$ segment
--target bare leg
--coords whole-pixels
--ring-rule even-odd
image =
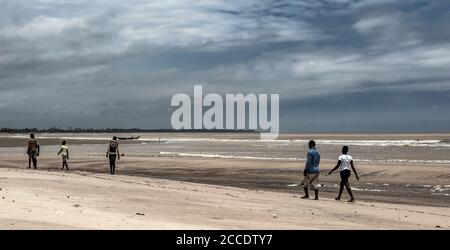
[[[109,160],[110,166],[110,174],[114,175],[115,170],[115,166],[116,156],[114,155],[110,155],[109,158],[110,156]]]
[[[349,194],[351,198],[350,199],[348,202],[353,202],[355,200],[353,195],[352,193],[352,189],[351,191],[350,185],[348,181],[348,179],[345,183],[345,188],[346,186],[347,191]]]
[[[319,200],[319,198],[318,194],[319,190],[317,189],[313,190],[315,191],[315,199],[313,200]]]
[[[335,198],[335,200],[340,200],[341,198],[342,193],[345,185],[343,180],[341,180],[340,185],[340,187],[338,197]]]
[[[305,195],[302,197],[300,198],[305,199],[309,199],[309,196],[308,189],[306,186],[304,189]]]
[[[35,154],[32,154],[32,160],[34,168],[35,169],[37,169],[37,159]]]

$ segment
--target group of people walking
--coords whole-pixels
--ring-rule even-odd
[[[115,135],[109,143],[108,148],[106,153],[106,157],[109,158],[110,174],[115,175],[116,160],[120,160],[119,144]],[[31,168],[32,163],[35,170],[37,168],[37,158],[40,153],[40,148],[39,144],[36,139],[34,134],[31,134],[28,143],[27,152],[29,159],[29,163],[28,168]],[[61,170],[69,170],[68,162],[69,158],[69,150],[66,140],[62,141],[60,151],[56,154],[62,156],[62,166]]]
[[[319,182],[320,166],[319,166],[321,157],[319,152],[316,148],[316,143],[312,140],[308,142],[309,150],[307,156],[305,168],[303,173],[304,177],[302,183],[304,190],[305,194],[301,199],[309,199],[309,190],[314,190],[315,194],[315,200],[319,200]],[[351,175],[350,167],[352,169],[355,175],[357,180],[359,181],[359,177],[354,166],[352,157],[348,154],[349,148],[348,146],[343,146],[342,150],[342,154],[338,157],[338,161],[336,165],[333,169],[329,171],[328,175],[330,175],[339,168],[341,178],[338,196],[334,199],[339,201],[342,195],[344,187],[345,187],[350,196],[349,202],[353,202],[355,199],[350,186],[349,179]]]
[[[312,140],[308,142],[309,150],[307,156],[305,168],[303,172],[304,178],[302,182],[305,194],[301,199],[309,199],[309,191],[314,189],[315,200],[319,200],[319,189],[320,161],[321,157],[319,151],[317,150],[315,141]],[[353,202],[355,199],[352,192],[349,181],[351,174],[350,168],[355,174],[357,180],[359,181],[359,177],[354,166],[352,157],[348,154],[349,148],[347,145],[342,148],[342,155],[339,156],[337,164],[328,174],[330,175],[339,168],[341,178],[338,196],[334,199],[340,200],[345,187],[350,196],[349,202]],[[110,174],[115,175],[116,160],[120,160],[119,144],[115,135],[109,143],[108,148],[106,153],[106,157],[109,158]],[[29,169],[32,163],[35,170],[37,167],[37,158],[40,153],[40,146],[32,133],[28,142],[28,148],[27,153],[29,157]],[[61,170],[69,170],[68,164],[69,156],[69,150],[66,141],[62,141],[60,150],[57,154],[62,156],[62,166]]]

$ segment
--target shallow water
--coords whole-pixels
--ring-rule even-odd
[[[271,141],[260,140],[256,137],[252,138],[245,136],[241,140],[238,134],[225,135],[191,134],[144,133],[139,140],[134,140],[130,143],[122,143],[120,152],[128,156],[161,156],[184,157],[188,156],[197,157],[235,159],[252,159],[298,161],[303,161],[307,152],[307,140],[297,139],[287,139]],[[322,161],[333,162],[337,160],[342,146],[347,144],[350,148],[350,153],[356,162],[404,164],[450,164],[450,141],[443,139],[425,139],[415,140],[410,138],[398,139],[394,135],[391,140],[385,136],[381,139],[374,139],[373,134],[367,139],[361,136],[356,139],[339,139],[327,138],[323,135],[316,141],[317,148],[321,153]],[[106,154],[106,144],[92,144],[70,145],[70,140],[109,140],[114,134],[38,134],[38,139],[56,138],[62,140],[68,140],[72,155],[88,155],[93,156]],[[0,155],[24,155],[24,147],[5,147],[0,150]],[[42,146],[42,154],[52,154],[59,150],[58,145]],[[26,138],[28,135],[7,135],[7,137]]]

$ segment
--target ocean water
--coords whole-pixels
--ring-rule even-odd
[[[120,152],[128,156],[151,157],[149,156],[194,157],[236,159],[250,159],[296,161],[304,161],[307,151],[308,140],[288,139],[269,141],[260,140],[256,137],[242,136],[233,133],[233,136],[200,134],[161,134],[149,133],[142,134],[140,140],[133,140],[133,143],[122,143]],[[350,153],[356,162],[382,163],[435,164],[450,164],[450,142],[446,139],[421,139],[417,140],[411,139],[386,139],[386,135],[381,139],[373,139],[373,135],[367,139],[361,136],[356,139],[335,139],[323,136],[316,140],[317,148],[321,153],[322,161],[331,162],[337,161],[342,146],[346,145],[350,147]],[[103,156],[106,152],[107,147],[105,143],[100,144],[70,145],[70,140],[109,140],[113,134],[38,134],[38,139],[56,138],[62,140],[68,140],[71,153],[75,155]],[[17,147],[13,148],[0,148],[0,155],[24,154],[24,148]],[[42,146],[42,154],[49,154],[58,152],[58,145]],[[9,137],[26,138],[28,135],[6,135]],[[128,134],[122,136],[132,136]]]

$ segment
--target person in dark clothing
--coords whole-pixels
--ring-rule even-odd
[[[115,173],[116,159],[120,160],[119,145],[117,141],[117,137],[115,136],[114,136],[112,141],[110,141],[107,152],[106,157],[109,158],[110,172],[110,174],[114,175]]]
[[[34,134],[30,134],[30,139],[28,142],[27,153],[29,157],[29,167],[27,168],[31,168],[31,163],[33,163],[34,169],[37,169],[37,157],[39,156],[40,152],[40,147],[36,139]]]
[[[343,155],[339,156],[337,165],[329,172],[329,176],[334,171],[339,168],[340,168],[340,175],[341,179],[339,192],[338,197],[334,198],[337,200],[340,200],[344,187],[344,185],[351,198],[347,201],[352,203],[355,199],[352,192],[348,178],[350,177],[351,173],[350,168],[352,169],[355,174],[357,180],[359,181],[359,177],[354,166],[352,157],[348,154],[349,149],[347,145],[342,148],[342,154]]]

